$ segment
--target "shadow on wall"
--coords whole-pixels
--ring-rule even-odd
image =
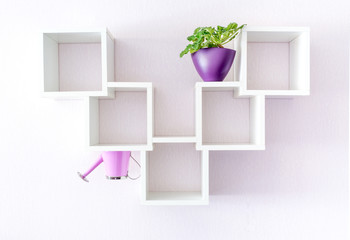
[[[255,152],[247,151],[219,151],[210,153],[210,195],[231,195],[254,194],[263,194],[269,192],[279,192],[279,177],[278,166],[276,160],[272,161],[264,158],[264,155],[269,155],[264,153],[264,151]]]
[[[291,159],[285,159],[283,153],[277,149],[269,151],[254,151],[256,152],[240,151],[233,152],[227,151],[210,152],[210,195],[252,195],[277,194],[302,193],[307,191],[303,186],[306,175],[298,162]]]
[[[325,177],[321,172],[317,173],[317,177],[314,177],[318,167],[311,163],[317,156],[320,146],[311,146],[307,144],[310,136],[310,132],[314,131],[312,127],[305,128],[301,123],[294,113],[297,109],[298,104],[295,99],[283,100],[273,99],[267,101],[266,116],[266,150],[262,151],[211,151],[209,157],[210,195],[259,195],[274,194],[278,195],[295,194],[302,194],[309,193],[315,190],[314,186],[318,186],[320,181]],[[310,172],[314,174],[312,179]],[[304,141],[306,144],[299,144]]]

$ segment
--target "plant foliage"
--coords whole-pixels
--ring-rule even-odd
[[[188,42],[189,41],[193,43],[188,44],[186,48],[180,53],[180,57],[181,57],[189,52],[193,53],[203,48],[211,48],[216,47],[223,48],[223,45],[231,41],[240,34],[241,31],[246,24],[240,25],[239,27],[237,23],[233,22],[226,27],[218,26],[216,28],[212,27],[199,27],[195,29],[193,35],[187,37]]]

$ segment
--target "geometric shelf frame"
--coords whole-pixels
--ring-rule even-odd
[[[197,150],[265,150],[265,98],[263,95],[247,96],[239,96],[238,91],[240,87],[240,83],[236,82],[197,82],[196,85],[196,122]],[[232,91],[232,100],[243,99],[241,98],[248,99],[249,103],[249,142],[245,143],[234,142],[230,143],[203,143],[203,133],[205,126],[203,126],[203,92],[220,91],[228,91],[226,90]],[[227,109],[228,112],[232,109]]]
[[[160,140],[159,143],[155,143],[155,147],[153,152],[142,151],[141,154],[141,203],[147,205],[207,205],[209,202],[209,151],[206,150],[202,151],[196,151],[195,142],[190,143],[186,139],[184,143],[181,137],[173,137],[171,138],[167,137],[163,140]],[[150,189],[150,178],[154,174],[151,168],[151,164],[154,159],[155,152],[163,145],[169,145],[175,147],[176,155],[184,149],[192,149],[191,152],[197,152],[195,159],[184,159],[187,161],[192,161],[201,162],[198,171],[200,171],[200,188],[195,190],[165,190],[165,191]],[[171,177],[177,176],[172,181],[176,181],[182,174],[187,174],[186,177],[192,173],[187,170],[185,165],[180,169],[176,168],[177,171]],[[184,144],[189,146],[179,148],[177,145],[183,146]],[[178,157],[176,156],[170,155],[170,158]],[[189,153],[187,154],[193,157],[193,154]],[[169,171],[173,169],[165,169]],[[166,176],[168,180],[170,176]],[[175,161],[179,160],[180,159],[175,159]]]
[[[240,95],[257,95],[262,94],[268,96],[277,96],[281,97],[286,96],[304,96],[310,94],[310,30],[306,27],[256,27],[248,26],[243,29],[241,36],[240,47],[238,50],[240,55],[240,69],[239,80],[241,83]],[[289,81],[287,89],[280,89],[276,90],[270,89],[259,90],[259,89],[252,90],[248,88],[247,63],[248,65],[248,43],[270,44],[274,44],[278,43],[287,44],[289,59],[286,59],[289,65],[288,70],[289,72],[287,77]],[[272,58],[275,56],[269,56]]]
[[[58,31],[47,31],[43,33],[43,96],[57,98],[72,98],[88,96],[107,96],[107,82],[114,82],[114,40],[107,28],[103,29],[98,29]],[[87,70],[98,69],[91,80],[95,81],[94,85],[87,89],[84,85],[92,74],[87,73]],[[63,89],[62,82],[66,83]],[[68,61],[61,58],[67,57]],[[66,51],[61,51],[61,49],[66,49]]]
[[[86,103],[87,101],[87,108],[88,130],[87,128],[88,136],[88,145],[90,150],[101,151],[149,151],[153,149],[152,141],[153,131],[153,92],[152,83],[148,82],[108,82],[108,96],[104,97],[103,96],[97,97],[88,97]],[[146,138],[146,142],[141,144],[139,143],[119,144],[121,143],[100,143],[100,101],[112,101],[119,92],[132,92],[136,93],[141,92],[146,92],[146,118],[141,120],[146,121]],[[117,114],[123,115],[123,112]]]
[[[209,203],[209,152],[220,150],[265,150],[265,97],[279,97],[302,96],[310,94],[310,37],[309,28],[293,27],[248,27],[243,28],[241,36],[232,42],[237,54],[232,68],[233,78],[228,77],[222,82],[197,82],[195,86],[195,136],[154,136],[153,115],[154,104],[152,82],[114,82],[114,39],[107,29],[95,29],[72,31],[48,31],[43,34],[43,55],[44,59],[43,80],[43,96],[57,98],[84,98],[86,102],[87,118],[87,144],[90,150],[103,151],[140,151],[141,163],[141,203],[148,205],[203,205]],[[225,93],[221,95],[222,91],[232,91],[232,101],[244,102],[230,105],[226,111],[231,111],[230,106],[244,108],[243,116],[249,115],[249,134],[245,133],[238,139],[250,139],[246,142],[236,142],[222,143],[213,141],[203,142],[203,97],[209,96],[209,100],[218,92],[219,98],[231,96]],[[137,98],[127,104],[142,103],[142,114],[146,113],[140,122],[146,126],[142,136],[146,139],[144,143],[132,142],[117,142],[105,143],[107,140],[100,141],[100,106],[104,107],[105,102],[111,100],[118,104],[118,96],[130,94],[145,97],[146,103]],[[194,191],[166,189],[152,187],[154,180],[163,176],[152,176],[152,165],[160,159],[156,152],[158,146],[171,145],[176,149],[181,143],[191,147],[191,153],[195,152],[196,165],[200,161],[200,168],[195,169],[201,176],[193,184],[198,187]],[[80,46],[84,48],[94,44],[99,44],[100,60],[96,59],[101,72],[99,77],[100,87],[90,90],[82,89],[60,89],[60,63],[63,52],[59,52],[60,44],[68,44]],[[247,70],[249,62],[248,46],[268,46],[280,43],[288,48],[288,76],[283,79],[288,79],[288,87],[281,89],[269,89],[269,86],[262,89],[249,87]],[[109,107],[101,110],[103,122],[107,122],[104,113],[108,112]],[[212,105],[204,106],[211,110]],[[212,96],[206,92],[215,92]],[[113,118],[119,114],[118,109]],[[204,100],[204,104],[212,103]],[[155,174],[160,173],[157,168]],[[196,184],[200,181],[200,188]],[[181,161],[186,162],[186,157]],[[209,135],[215,133],[212,130]]]

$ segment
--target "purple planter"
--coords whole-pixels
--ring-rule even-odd
[[[223,81],[230,69],[232,65],[236,52],[235,50],[224,48],[203,48],[194,53],[191,54],[192,60],[194,64],[197,71],[203,80],[204,81]]]

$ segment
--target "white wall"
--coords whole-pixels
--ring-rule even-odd
[[[340,0],[332,1],[280,1],[276,0],[252,1],[219,0],[215,1],[139,1],[16,1],[0,1],[0,110],[0,154],[1,158],[0,177],[0,239],[241,239],[346,239],[348,223],[348,105],[350,2]],[[111,182],[104,180],[102,168],[97,169],[90,178],[91,182],[87,184],[76,177],[76,170],[84,170],[99,154],[85,150],[85,125],[84,105],[82,101],[57,101],[41,98],[39,93],[41,76],[40,32],[46,29],[107,26],[118,40],[130,47],[127,40],[140,41],[146,40],[172,44],[176,38],[181,40],[180,46],[196,26],[226,24],[233,20],[251,25],[278,26],[311,26],[311,96],[287,100],[267,100],[266,113],[266,151],[252,152],[214,152],[210,154],[210,205],[198,207],[152,207],[139,205],[139,181]],[[127,72],[116,72],[117,77],[128,79]],[[157,52],[157,44],[151,46],[149,52]],[[117,70],[122,70],[123,64],[116,62]],[[131,63],[134,56],[123,60]],[[190,63],[188,58],[182,61]]]

